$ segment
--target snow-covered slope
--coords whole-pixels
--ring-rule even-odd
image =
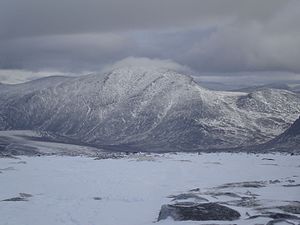
[[[300,152],[300,116],[286,131],[266,144],[264,147],[267,149],[276,150],[286,151],[293,152]]]
[[[234,224],[243,225],[266,224],[299,224],[299,213],[300,189],[299,164],[300,156],[292,156],[280,154],[225,154],[221,153],[209,154],[200,154],[181,153],[177,154],[132,154],[120,159],[95,160],[83,157],[20,157],[16,159],[0,158],[0,211],[1,225],[94,225],[195,225],[214,224],[225,225]],[[157,222],[161,206],[165,204],[172,204],[181,201],[171,196],[188,196],[184,201],[194,201],[193,196],[212,202],[217,202],[236,210],[241,214],[240,219],[235,221],[174,221],[170,218]],[[283,220],[279,223],[270,218],[270,214],[277,219],[285,218],[288,222]]]
[[[59,78],[44,80],[40,80],[38,85],[33,82],[27,83],[14,88],[0,90],[0,130],[7,130],[19,129],[25,130],[39,130],[64,136],[88,144],[112,150],[139,151],[186,151],[229,148],[265,142],[282,133],[298,116],[300,112],[300,98],[297,94],[283,90],[267,89],[250,93],[209,91],[199,86],[192,78],[167,69],[136,67],[120,67],[104,74],[90,75],[77,78]]]
[[[4,84],[0,83],[0,92],[3,96],[3,94],[8,94],[12,95],[13,94],[17,94],[21,95],[35,91],[38,91],[47,88],[55,86],[61,83],[70,79],[72,79],[71,77],[59,76],[48,76],[50,77],[46,77],[34,80],[29,82],[18,84]]]

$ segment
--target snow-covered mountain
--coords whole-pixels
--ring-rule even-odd
[[[271,89],[264,89],[250,93],[213,91],[202,88],[190,77],[168,69],[126,66],[114,69],[102,74],[96,74],[74,78],[54,77],[17,85],[10,85],[0,89],[0,130],[34,130],[45,131],[53,136],[66,137],[68,141],[78,142],[113,150],[138,151],[188,151],[231,148],[262,143],[270,140],[284,131],[297,119],[300,113],[300,95],[285,90]]]

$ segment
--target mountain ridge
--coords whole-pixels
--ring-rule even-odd
[[[6,90],[0,90],[0,103],[4,106],[0,110],[0,130],[36,130],[64,136],[68,139],[74,139],[90,145],[109,148],[113,150],[154,151],[198,151],[210,149],[220,149],[247,146],[253,144],[260,144],[270,140],[284,131],[297,117],[300,113],[300,97],[294,93],[283,90],[268,89],[256,91],[251,93],[212,91],[201,87],[190,77],[171,70],[162,68],[126,67],[120,67],[104,73],[63,79],[57,78],[49,82],[49,80],[35,88],[30,87],[32,83],[28,83],[24,86],[20,85],[12,91]]]

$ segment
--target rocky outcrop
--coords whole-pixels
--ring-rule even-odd
[[[178,203],[173,204],[163,205],[161,209],[159,214],[158,221],[165,219],[170,217],[176,221],[183,221],[187,220],[200,221],[219,220],[224,221],[230,221],[238,219],[241,216],[240,213],[228,207],[215,203],[203,203],[199,204],[191,202],[184,202]]]

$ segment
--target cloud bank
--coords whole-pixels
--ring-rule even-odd
[[[261,72],[272,77],[272,72],[286,74],[300,74],[300,1],[296,0],[222,0],[166,0],[162,1],[156,0],[62,0],[1,0],[0,5],[0,71],[6,71],[16,70],[36,72],[51,71],[79,74],[89,71],[98,71],[120,60],[130,57],[137,57],[172,61],[189,67],[200,75],[211,73],[227,76],[231,74],[236,75],[246,72],[249,76]]]

